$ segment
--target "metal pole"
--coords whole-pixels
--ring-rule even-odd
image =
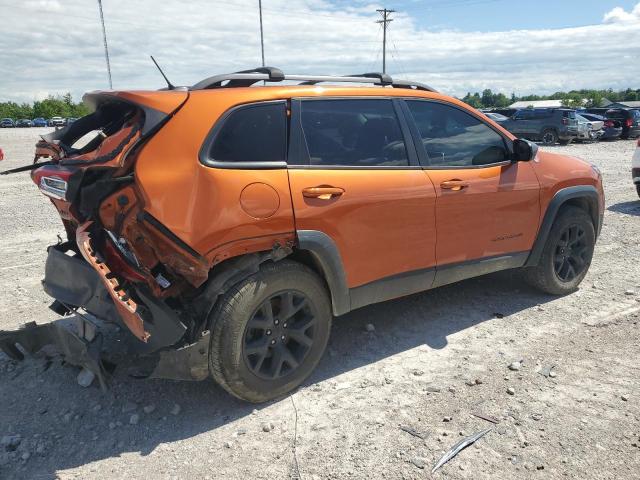
[[[262,65],[264,68],[265,64],[264,44],[263,29],[262,6],[262,1],[260,0],[259,1],[259,9],[260,25],[260,29],[261,51]]]
[[[386,36],[387,24],[394,20],[388,19],[388,15],[395,12],[395,10],[390,10],[386,9],[377,9],[376,11],[382,15],[383,19],[376,22],[377,23],[383,23],[383,73],[386,73]]]
[[[109,57],[107,39],[102,6],[102,1],[98,0],[99,11],[102,28],[103,35],[103,39],[107,69],[109,85],[109,89],[113,89],[112,80]]]

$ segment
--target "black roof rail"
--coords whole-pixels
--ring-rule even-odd
[[[279,82],[286,81],[301,82],[297,85],[314,85],[322,82],[341,83],[369,83],[382,86],[392,86],[396,88],[403,88],[436,92],[436,90],[426,85],[416,82],[401,80],[394,80],[388,74],[376,72],[343,76],[311,75],[285,75],[280,69],[273,67],[260,67],[254,69],[212,76],[205,79],[192,86],[189,90],[196,90],[237,87],[248,87],[261,81],[268,82]]]

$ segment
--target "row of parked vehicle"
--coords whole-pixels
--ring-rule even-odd
[[[592,108],[576,110],[565,108],[533,108],[519,109],[506,108],[502,109],[482,110],[485,114],[515,135],[550,145],[558,143],[567,144],[575,140],[590,141],[624,139],[640,137],[640,110],[617,108],[613,109],[601,108]]]
[[[65,126],[71,124],[78,119],[73,117],[65,118],[57,116],[47,119],[39,117],[32,120],[30,119],[19,119],[14,121],[12,118],[4,118],[0,120],[0,128],[16,128],[20,127],[24,128],[33,127],[56,127]]]

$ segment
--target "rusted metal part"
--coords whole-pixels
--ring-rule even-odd
[[[108,385],[109,375],[100,357],[102,342],[102,335],[86,319],[78,317],[55,321],[47,324],[38,325],[34,322],[25,325],[17,331],[0,331],[0,347],[9,357],[20,361],[24,359],[24,352],[33,355],[51,345],[68,363],[88,369],[98,378],[102,390],[106,391]]]
[[[433,473],[463,450],[474,443],[492,430],[491,428],[478,432],[463,439],[457,443],[448,451],[444,454],[432,469],[431,473]]]
[[[76,232],[76,239],[80,252],[88,263],[97,271],[112,299],[117,310],[123,321],[135,336],[142,341],[146,343],[151,335],[144,328],[144,322],[138,312],[138,305],[129,296],[112,273],[109,268],[99,257],[90,244],[90,234],[88,230],[91,226],[93,222],[89,221],[79,226]]]
[[[198,381],[206,379],[209,375],[208,356],[210,335],[210,331],[204,331],[197,342],[175,349],[166,350],[159,352],[159,359],[149,378],[180,380],[189,380]]]

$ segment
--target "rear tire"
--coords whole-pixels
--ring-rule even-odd
[[[636,184],[636,188],[638,196],[640,197],[640,184]]]
[[[538,266],[524,268],[524,278],[529,284],[542,291],[554,295],[562,295],[574,291],[583,280],[589,268],[592,258],[595,245],[595,229],[591,218],[588,213],[577,207],[569,206],[562,209],[555,220],[547,239]]]
[[[242,281],[227,292],[220,301],[214,313],[209,359],[210,371],[216,382],[233,395],[243,400],[254,403],[264,402],[279,397],[300,385],[313,371],[323,355],[329,337],[332,317],[330,300],[324,283],[314,272],[305,266],[288,260],[264,264],[258,273]]]
[[[556,131],[552,129],[546,129],[542,132],[541,137],[542,143],[545,145],[555,145],[558,141],[559,137]]]

